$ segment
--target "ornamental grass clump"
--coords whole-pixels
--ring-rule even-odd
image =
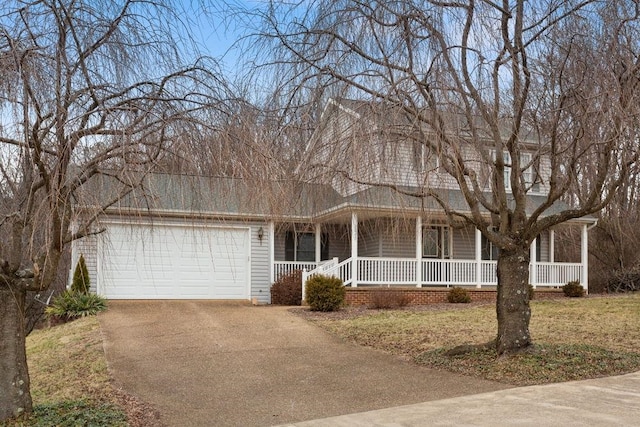
[[[344,305],[346,296],[346,291],[343,283],[341,279],[335,277],[320,275],[316,275],[307,280],[305,285],[306,295],[306,301],[309,305],[312,311],[320,311],[324,312],[335,311],[339,309]]]
[[[60,318],[66,320],[71,320],[96,314],[107,309],[107,303],[106,299],[98,295],[89,293],[85,294],[67,290],[56,297],[46,309],[47,315]]]

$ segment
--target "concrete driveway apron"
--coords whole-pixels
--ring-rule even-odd
[[[163,422],[170,426],[268,426],[384,408],[508,388],[502,384],[465,377],[419,367],[393,356],[345,342],[332,336],[310,323],[290,313],[286,307],[268,306],[257,307],[208,301],[111,301],[108,311],[100,316],[108,363],[117,384],[129,392],[152,404],[160,411]]]

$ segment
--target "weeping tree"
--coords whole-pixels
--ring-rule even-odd
[[[182,59],[192,53],[181,17],[170,3],[128,0],[87,2],[73,0],[37,1],[6,1],[0,7],[0,283],[0,421],[30,413],[32,409],[25,346],[25,294],[46,290],[54,280],[65,244],[97,231],[91,225],[100,213],[138,186],[146,174],[173,152],[178,143],[190,135],[196,135],[217,119],[229,94],[225,84],[213,71],[216,65],[203,58]],[[110,191],[104,194],[86,187],[101,177],[109,177]],[[86,206],[81,213],[73,208],[78,205]]]
[[[418,198],[433,198],[453,222],[471,224],[499,249],[497,265],[498,286],[497,309],[498,327],[496,345],[498,354],[510,354],[530,348],[529,262],[531,242],[542,232],[567,221],[598,212],[607,205],[637,166],[638,154],[640,59],[640,6],[634,1],[543,0],[537,1],[455,1],[404,0],[385,2],[318,0],[298,3],[270,2],[267,7],[249,12],[260,17],[259,46],[265,69],[277,77],[277,97],[286,100],[285,116],[321,100],[336,96],[369,104],[367,129],[390,144],[400,140],[412,140],[437,159],[436,166],[418,173],[414,190],[367,178],[336,162],[325,161],[332,147],[322,146],[324,155],[309,155],[301,171],[315,177],[334,173],[361,185],[385,185]],[[453,205],[435,183],[434,175],[445,175],[460,191],[464,206]],[[356,138],[347,144],[359,143],[362,150],[367,144]]]

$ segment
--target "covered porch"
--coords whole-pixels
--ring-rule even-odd
[[[401,225],[391,216],[373,218],[369,213],[351,211],[347,222],[335,220],[301,226],[302,232],[286,230],[271,223],[269,228],[271,247],[271,282],[295,270],[303,270],[303,284],[308,277],[318,274],[338,276],[349,287],[371,286],[432,287],[468,286],[478,288],[497,285],[497,252],[478,230],[469,227],[455,228],[446,223],[442,217],[431,217],[425,220],[422,215],[411,218],[403,218]],[[530,283],[535,287],[560,287],[571,281],[579,281],[584,288],[588,288],[588,267],[587,254],[589,225],[594,221],[577,221],[568,226],[581,228],[581,259],[577,262],[555,262],[555,234],[553,230],[539,237],[531,244]],[[386,220],[387,228],[380,227]]]

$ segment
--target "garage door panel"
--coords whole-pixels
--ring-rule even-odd
[[[208,228],[194,228],[160,225],[151,226],[114,224],[108,227],[102,241],[99,279],[101,290],[108,298],[140,299],[144,298],[221,299],[248,299],[248,229]]]

